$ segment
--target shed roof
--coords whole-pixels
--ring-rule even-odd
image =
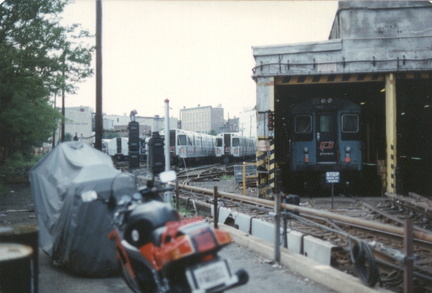
[[[253,70],[253,77],[268,76],[314,75],[331,74],[402,72],[423,71],[432,71],[432,3],[425,1],[340,1],[328,41],[292,44],[253,47],[253,54],[257,65]]]

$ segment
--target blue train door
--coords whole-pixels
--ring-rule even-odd
[[[336,128],[337,112],[317,112],[316,119],[316,144],[317,164],[337,164],[337,133]]]

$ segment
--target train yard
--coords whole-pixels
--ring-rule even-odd
[[[151,179],[146,187],[153,188],[155,175],[173,168],[177,174],[175,194],[167,191],[163,196],[164,201],[171,201],[185,217],[202,216],[215,225],[227,225],[248,236],[258,237],[269,244],[274,252],[274,260],[280,263],[281,249],[289,251],[357,278],[367,289],[380,287],[393,292],[432,292],[432,182],[431,178],[432,118],[432,57],[429,48],[432,40],[431,27],[432,4],[428,1],[341,1],[327,41],[252,47],[255,64],[251,77],[256,84],[255,123],[256,133],[245,135],[240,128],[214,127],[208,131],[188,130],[186,120],[176,124],[177,129],[170,129],[168,107],[164,131],[152,126],[150,133],[140,133],[140,126],[133,115],[128,126],[128,136],[103,140],[99,148],[113,159],[116,169],[136,175],[145,170]],[[5,209],[0,215],[9,221],[11,214],[18,221],[34,223],[36,217],[21,214],[35,211],[36,203],[31,203],[29,209]],[[110,168],[98,181],[107,180],[103,192],[111,193],[114,184],[108,184],[119,172]],[[76,175],[59,168],[49,179],[67,179]],[[89,168],[75,181],[85,187],[88,183],[83,178],[103,168]],[[252,172],[246,175],[247,160],[251,160]],[[201,115],[195,115],[194,122],[202,124]],[[64,188],[60,180],[55,192]],[[332,290],[341,291],[346,288],[328,287]],[[63,205],[62,193],[57,205]]]
[[[331,246],[330,262],[331,266],[358,277],[367,286],[381,286],[395,292],[403,292],[405,284],[403,275],[406,267],[412,265],[412,288],[417,292],[432,292],[432,201],[415,193],[407,197],[398,196],[356,197],[339,197],[334,198],[310,197],[306,198],[300,197],[300,205],[281,204],[281,228],[280,245],[290,248],[289,234],[293,231],[319,239]],[[257,198],[254,186],[247,187],[247,196],[242,196],[243,190],[232,178],[233,166],[209,166],[205,168],[179,172],[180,197],[194,214],[206,215],[214,204],[214,193],[218,193],[218,207],[223,207],[268,223],[275,223],[275,201]],[[239,228],[231,216],[224,218],[224,223]],[[404,227],[408,223],[413,223],[412,227]],[[407,229],[412,229],[412,233],[407,233]],[[288,235],[282,232],[289,231]]]

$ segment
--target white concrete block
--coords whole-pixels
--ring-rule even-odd
[[[256,219],[252,219],[252,235],[253,235],[260,238],[265,240],[271,243],[274,243],[275,239],[275,232],[274,225],[270,223],[264,222],[260,220]]]
[[[252,223],[251,221],[251,217],[247,215],[240,213],[239,213],[235,216],[234,221],[235,219],[235,225],[237,225],[239,230],[248,233],[250,232],[250,227]]]
[[[331,255],[332,249],[336,247],[330,243],[314,237],[309,235],[303,238],[303,255],[304,255],[314,260],[319,263],[330,266],[331,264]]]
[[[218,210],[218,222],[223,223],[225,223],[226,219],[229,217],[232,211],[233,210],[224,207],[220,207]]]
[[[292,230],[290,231],[289,231],[287,236],[288,240],[288,249],[293,252],[300,254],[303,254],[303,240],[304,234],[300,232]]]

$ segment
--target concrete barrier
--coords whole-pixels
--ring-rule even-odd
[[[337,292],[363,293],[380,292],[391,293],[391,291],[381,288],[370,288],[362,284],[360,280],[348,274],[344,273],[329,266],[320,264],[311,259],[297,253],[292,252],[285,248],[281,248],[281,264],[290,269]],[[223,224],[220,224],[219,228],[229,232],[236,243],[249,249],[269,259],[274,259],[274,245],[265,240],[228,226]]]

